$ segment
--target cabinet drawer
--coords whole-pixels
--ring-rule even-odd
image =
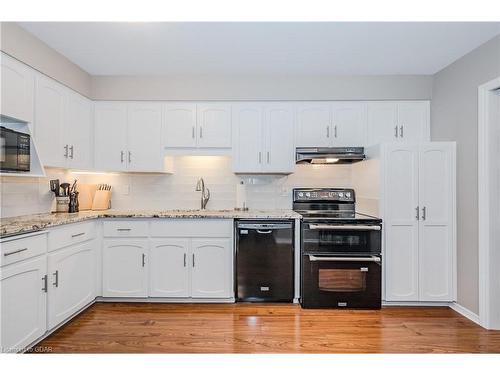
[[[215,219],[165,219],[163,220],[155,220],[151,222],[151,236],[154,237],[232,237],[233,220]]]
[[[148,221],[136,220],[110,220],[103,223],[103,233],[105,237],[147,237],[149,234]]]
[[[64,247],[83,242],[92,239],[96,237],[96,229],[94,220],[89,222],[66,225],[54,229],[49,232],[49,252]]]
[[[47,252],[47,235],[45,232],[40,234],[32,235],[20,238],[13,238],[1,242],[1,251],[0,266],[4,266],[10,264],[33,257],[43,254]]]

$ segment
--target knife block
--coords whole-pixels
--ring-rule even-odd
[[[93,205],[93,201],[97,190],[97,185],[95,184],[78,184],[77,189],[79,193],[79,210],[82,211],[91,210]]]
[[[103,190],[97,190],[95,193],[92,206],[92,210],[98,211],[99,210],[106,210],[111,208],[111,191]]]

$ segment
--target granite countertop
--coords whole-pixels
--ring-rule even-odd
[[[188,219],[205,218],[211,218],[234,219],[238,218],[247,219],[300,219],[301,215],[291,210],[250,210],[246,211],[226,210],[119,210],[114,209],[103,211],[84,211],[76,213],[54,213],[27,215],[1,219],[0,230],[0,237],[4,237],[22,234],[46,229],[51,227],[94,219],[101,218],[184,218]]]

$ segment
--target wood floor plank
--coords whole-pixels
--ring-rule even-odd
[[[51,353],[483,353],[500,353],[500,331],[487,331],[447,307],[424,308],[418,307],[386,307],[381,310],[308,310],[292,304],[168,304],[146,303],[97,303],[41,342],[36,346],[51,348]]]

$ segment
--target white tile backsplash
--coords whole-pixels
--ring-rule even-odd
[[[247,185],[247,199],[250,208],[261,209],[287,209],[292,207],[292,188],[297,187],[352,187],[351,165],[298,165],[293,174],[287,176],[275,175],[252,175],[238,176],[231,172],[231,158],[227,156],[176,156],[174,160],[174,175],[126,174],[113,173],[105,174],[82,174],[52,169],[46,170],[47,178],[37,178],[3,177],[0,180],[1,188],[1,210],[0,217],[9,217],[27,214],[50,212],[53,208],[53,195],[49,189],[49,180],[58,178],[62,181],[72,182],[75,178],[82,183],[105,183],[113,186],[112,207],[119,209],[195,209],[200,207],[200,193],[194,190],[199,177],[203,177],[207,188],[211,190],[211,198],[206,208],[211,209],[234,209],[236,198],[236,185],[242,178]]]

